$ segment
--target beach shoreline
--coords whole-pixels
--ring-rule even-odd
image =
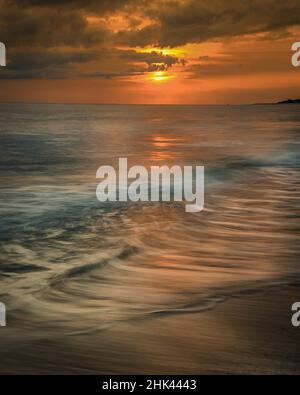
[[[297,294],[300,301],[300,289],[296,286],[284,286],[279,290],[271,289],[249,295],[233,297],[205,312],[190,314],[180,314],[121,323],[90,335],[65,336],[59,330],[46,333],[46,329],[36,328],[39,333],[39,338],[32,337],[31,341],[20,342],[20,336],[16,342],[8,343],[0,352],[1,359],[0,374],[137,374],[211,374],[300,374],[300,329],[291,326],[291,308]],[[4,330],[17,329],[8,327]],[[24,332],[24,339],[28,338]]]

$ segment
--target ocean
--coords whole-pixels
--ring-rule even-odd
[[[140,368],[142,373],[178,373],[247,371],[255,368],[259,372],[300,372],[299,329],[291,328],[288,302],[283,317],[276,316],[277,302],[289,293],[289,302],[300,300],[300,228],[299,224],[300,206],[300,105],[213,106],[0,104],[0,301],[6,304],[8,325],[0,330],[0,370],[6,372],[134,373]],[[127,157],[129,165],[142,165],[148,168],[153,165],[200,165],[205,167],[205,203],[203,212],[186,213],[181,202],[99,202],[96,197],[96,171],[100,165],[116,166],[120,157]],[[256,346],[261,333],[246,330],[240,321],[244,302],[246,310],[251,304],[251,320],[264,333],[262,346]],[[264,317],[268,317],[268,329],[261,328]],[[267,347],[262,358],[258,347]],[[277,355],[272,354],[275,342],[278,349]]]

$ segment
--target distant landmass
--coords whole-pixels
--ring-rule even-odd
[[[276,103],[277,104],[300,104],[300,99],[287,99],[287,100]]]
[[[272,103],[254,103],[254,105],[270,105],[287,104],[300,104],[300,99],[288,99],[283,101]]]

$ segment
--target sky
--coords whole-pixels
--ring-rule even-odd
[[[291,61],[293,43],[300,40],[300,0],[69,0],[0,0],[0,41],[6,45],[7,55],[7,67],[0,67],[0,101],[74,103],[186,104],[231,104],[263,102],[271,102],[300,97],[300,68],[293,67]]]

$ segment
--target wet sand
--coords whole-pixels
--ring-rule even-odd
[[[9,341],[0,352],[0,372],[8,374],[20,373],[29,374],[105,374],[210,374],[214,373],[221,374],[243,373],[250,374],[300,374],[300,329],[291,326],[291,306],[296,300],[297,294],[300,301],[300,286],[285,286],[279,290],[273,288],[263,292],[236,297],[219,304],[213,309],[201,313],[160,316],[146,320],[137,320],[118,324],[93,334],[72,336],[63,334],[59,329],[32,331],[27,333],[26,328],[18,329],[19,322],[11,318],[7,328],[1,328],[0,337],[5,340],[5,331],[10,331]],[[15,342],[12,342],[11,331],[16,331]],[[22,337],[27,340],[21,341]]]

